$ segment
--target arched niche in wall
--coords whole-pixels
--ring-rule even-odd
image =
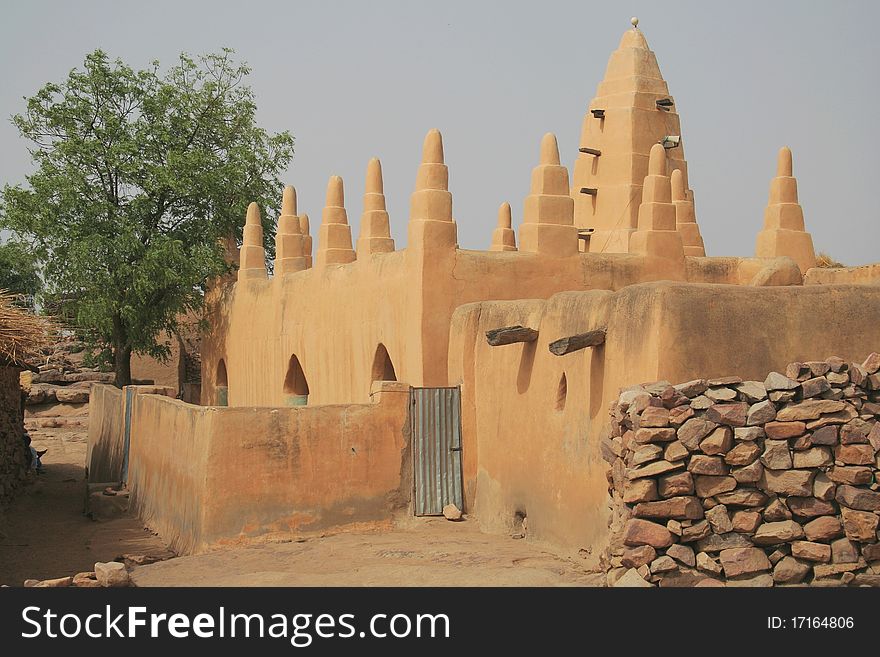
[[[380,343],[377,347],[374,357],[371,372],[371,381],[397,381],[395,369],[387,350],[384,344]]]
[[[298,357],[295,354],[290,357],[284,383],[283,390],[287,405],[292,406],[302,406],[307,405],[309,392],[309,388],[308,383]]]
[[[228,406],[228,379],[227,370],[224,359],[220,359],[218,363],[215,380],[216,394],[216,406]]]

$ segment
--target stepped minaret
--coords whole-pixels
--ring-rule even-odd
[[[676,169],[671,174],[672,199],[676,214],[676,229],[681,234],[685,256],[705,257],[705,247],[695,216],[695,205],[693,199],[693,193],[688,191],[685,186],[684,177],[680,170]]]
[[[512,228],[512,224],[511,207],[509,203],[505,202],[499,207],[497,227],[493,230],[492,241],[489,251],[517,251],[515,233]]]
[[[331,176],[328,183],[325,206],[322,213],[322,221],[319,232],[319,244],[316,256],[316,267],[322,267],[332,264],[345,264],[356,260],[356,254],[352,247],[351,232],[344,203],[343,179],[338,176]]]
[[[243,242],[239,253],[240,267],[238,273],[238,280],[257,278],[268,278],[265,262],[265,253],[263,245],[263,231],[258,203],[251,202],[247,208],[246,221],[243,232]]]
[[[377,158],[373,158],[368,162],[364,199],[364,210],[361,218],[360,235],[357,244],[357,253],[359,257],[375,253],[389,252],[394,251],[394,242],[390,234],[389,217],[386,207],[383,185],[381,163]]]
[[[278,276],[303,270],[307,268],[307,261],[303,251],[303,237],[300,226],[300,221],[297,215],[297,199],[295,189],[291,186],[286,186],[283,191],[282,210],[278,220],[276,235],[276,249],[275,274]]]
[[[649,48],[636,18],[632,20],[634,28],[624,33],[617,50],[612,53],[602,80],[583,120],[578,156],[573,169],[571,194],[575,201],[574,220],[577,228],[593,228],[589,249],[593,252],[628,252],[630,236],[637,227],[643,180],[648,172],[648,159],[652,146],[667,137],[680,137],[681,133],[677,108],[662,77],[655,55]],[[680,142],[666,152],[670,169],[680,169],[687,189],[688,176],[683,146]],[[675,140],[667,140],[666,145],[673,146]]]
[[[519,228],[520,251],[532,252],[561,257],[573,255],[578,252],[578,232],[573,223],[573,202],[569,194],[569,184],[568,171],[560,162],[557,140],[554,134],[548,132],[542,139],[540,151],[540,163],[532,171],[530,195],[525,198],[522,223]]]
[[[455,248],[457,244],[457,229],[452,217],[452,195],[448,190],[448,169],[444,162],[443,146],[441,133],[435,129],[431,129],[426,136],[423,145],[422,161],[417,172],[416,188],[411,197],[408,230],[408,248],[422,249],[437,248]]]
[[[787,256],[792,258],[798,265],[802,273],[817,265],[811,234],[805,231],[803,212],[798,200],[797,179],[793,177],[792,154],[788,147],[782,147],[778,154],[777,175],[771,181],[768,205],[765,210],[764,227],[757,237],[756,248],[756,257],[770,257]]]
[[[630,252],[637,254],[684,262],[684,252],[681,233],[676,230],[676,209],[672,202],[672,188],[670,176],[666,175],[667,166],[665,149],[660,144],[655,144],[650,151],[648,173],[643,183],[643,196],[639,209],[638,226],[630,240]]]

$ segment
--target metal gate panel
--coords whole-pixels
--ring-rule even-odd
[[[416,516],[441,515],[444,506],[451,503],[463,510],[462,492],[460,390],[457,386],[438,388],[411,388],[411,432],[414,458],[414,512]]]

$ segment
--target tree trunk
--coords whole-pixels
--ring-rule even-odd
[[[115,377],[115,385],[120,388],[124,386],[131,385],[131,360],[132,348],[128,341],[126,328],[120,316],[116,314],[112,317],[113,327],[111,340]]]
[[[132,348],[127,347],[114,347],[114,359],[115,385],[120,388],[124,386],[131,385],[132,381],[131,374],[131,362]]]

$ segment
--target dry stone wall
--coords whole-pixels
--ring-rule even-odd
[[[880,354],[872,353],[861,365],[833,357],[820,361],[789,364],[785,373],[771,372],[764,381],[744,381],[736,377],[691,381],[674,386],[665,381],[626,389],[612,405],[612,434],[602,442],[603,457],[612,465],[608,475],[612,509],[610,545],[605,555],[609,584],[619,586],[769,586],[792,585],[837,586],[880,586]]]
[[[19,371],[15,368],[0,366],[0,510],[4,509],[11,501],[26,480],[28,469],[28,456],[27,449],[22,439],[23,429],[21,410],[21,390],[19,384]]]

